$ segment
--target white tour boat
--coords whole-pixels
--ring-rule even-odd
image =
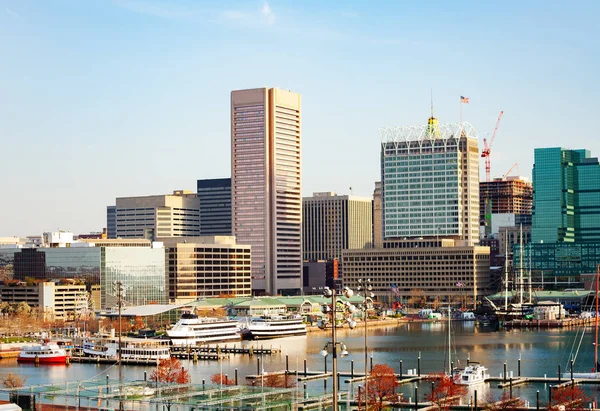
[[[306,335],[307,331],[306,326],[303,322],[301,316],[264,316],[257,318],[250,319],[247,323],[241,323],[241,329],[242,337],[246,339],[268,339],[299,335]]]
[[[477,362],[468,361],[467,365],[464,369],[458,368],[453,369],[453,376],[455,384],[464,385],[474,385],[482,383],[490,376],[486,372],[488,369]]]
[[[167,340],[136,339],[123,337],[121,344],[121,355],[122,359],[148,360],[153,361],[170,358],[170,348]],[[84,355],[92,357],[113,358],[117,359],[118,353],[118,338],[111,338],[103,341],[84,341],[83,348]]]
[[[46,341],[42,344],[33,346],[23,346],[17,359],[18,362],[29,362],[43,364],[66,364],[67,354],[66,350],[60,347],[55,343]]]
[[[238,321],[234,320],[205,317],[198,317],[197,315],[189,313],[184,313],[181,318],[167,333],[171,341],[174,346],[194,346],[200,344],[215,342],[220,342],[235,341],[240,339]]]

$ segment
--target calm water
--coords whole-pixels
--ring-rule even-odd
[[[517,376],[517,361],[521,357],[521,371],[523,376],[556,376],[558,364],[565,371],[576,330],[504,330],[496,331],[481,329],[471,322],[452,324],[454,351],[452,360],[456,365],[458,358],[463,366],[468,356],[486,366],[491,375],[499,376],[503,371],[503,363]],[[368,344],[368,355],[373,357],[373,364],[384,363],[390,365],[398,372],[401,359],[404,373],[417,368],[417,358],[421,355],[421,374],[443,371],[447,354],[447,325],[443,323],[414,323],[391,327],[369,329]],[[323,370],[324,360],[319,353],[329,338],[326,333],[315,333],[306,337],[292,337],[262,342],[242,342],[245,345],[281,347],[282,354],[263,357],[263,368],[267,372],[285,368],[285,356],[288,355],[290,369],[302,372],[304,358],[310,370]],[[56,383],[102,377],[118,378],[117,366],[82,364],[73,364],[69,367],[20,365],[14,359],[0,360],[0,374],[11,372],[27,377],[27,384]],[[212,374],[223,372],[232,378],[237,368],[241,382],[244,375],[257,373],[257,356],[231,356],[221,362],[209,361],[200,361],[196,364],[183,360],[183,365],[190,370],[193,383],[201,383],[204,378],[208,382]],[[340,371],[350,371],[352,359],[357,373],[364,369],[364,329],[338,330],[338,339],[346,344],[350,355],[338,361]],[[589,371],[593,362],[591,331],[584,339],[575,371]],[[534,402],[536,389],[540,391],[540,397],[545,403],[548,389],[544,383],[513,388],[514,393]],[[129,380],[142,379],[145,370],[150,374],[152,367],[134,366],[124,366],[124,378]],[[478,398],[499,397],[501,390],[494,385],[478,386]],[[324,381],[310,382],[307,389],[313,392],[323,391]],[[595,400],[600,396],[597,387],[586,388],[587,394]],[[414,395],[414,385],[405,385],[402,390],[408,398]],[[428,391],[429,383],[422,383],[419,390],[419,398]],[[328,357],[328,370],[331,371],[331,358]],[[326,384],[331,388],[331,380]],[[348,389],[345,384],[340,388]]]

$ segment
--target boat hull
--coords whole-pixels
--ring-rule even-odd
[[[38,356],[38,364],[66,364],[67,358],[66,354],[61,356],[54,356],[50,357],[42,356]],[[17,362],[22,363],[36,363],[36,357],[26,357],[20,356],[17,358]]]
[[[277,332],[273,333],[274,332],[256,331],[248,330],[242,334],[242,338],[250,340],[256,340],[271,339],[287,337],[292,336],[301,336],[307,334],[307,330],[302,330],[281,332]]]

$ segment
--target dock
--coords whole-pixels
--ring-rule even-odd
[[[272,355],[281,353],[281,349],[279,348],[270,347],[266,348],[261,345],[260,347],[251,347],[253,346],[245,347],[234,345],[233,346],[223,345],[225,346],[215,345],[193,346],[171,346],[171,355],[180,358],[185,358],[193,356],[195,352],[197,355],[204,354],[222,354],[243,355],[247,355],[251,356],[256,355]]]
[[[102,364],[114,364],[118,362],[117,358],[110,357],[108,358],[98,357],[76,356],[70,357],[70,362],[75,363]],[[153,366],[153,367],[157,365],[157,361],[149,359],[140,359],[122,358],[122,364],[127,365],[140,365]],[[213,354],[198,354],[196,358],[199,360],[212,360],[217,361],[221,358],[223,358],[223,355]]]

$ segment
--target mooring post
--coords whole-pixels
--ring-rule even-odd
[[[289,373],[289,359],[287,353],[286,356],[286,374]]]
[[[548,409],[551,409],[552,405],[552,387],[550,384],[548,387],[548,396],[549,404]]]
[[[513,397],[513,379],[511,375],[509,382],[509,398],[512,399]]]
[[[418,410],[418,388],[419,387],[415,386],[415,392],[414,390],[415,398],[415,410]]]
[[[147,381],[147,371],[144,371],[144,381]]]
[[[561,366],[562,365],[558,364],[558,383],[561,384]]]
[[[353,380],[354,376],[354,360],[351,360],[351,377]]]
[[[519,358],[518,361],[518,377],[521,377],[521,358]]]
[[[307,375],[307,361],[308,360],[304,359],[304,377],[308,376]]]
[[[304,383],[303,385],[304,395],[305,400],[307,397],[307,383]]]
[[[326,375],[327,371],[327,356],[325,356],[324,359],[324,372]]]
[[[570,361],[570,375],[572,383],[574,379],[573,372],[573,367],[574,363],[572,358]]]
[[[399,376],[401,380],[403,377],[403,363],[401,359],[399,362]]]
[[[477,403],[478,398],[477,397],[477,390],[474,390],[474,411],[477,411],[478,406]]]
[[[260,375],[261,374],[260,367],[260,356],[257,356],[257,370],[256,375]]]
[[[202,382],[202,389],[204,392],[205,388],[205,379],[203,379]]]
[[[503,371],[503,382],[506,383],[507,377],[507,365],[505,361]]]
[[[324,392],[327,393],[327,379],[324,379]]]
[[[236,367],[234,371],[235,384],[237,387],[238,383],[238,370]]]
[[[337,372],[337,387],[341,386],[340,385],[340,372]]]
[[[419,377],[421,374],[421,358],[419,354],[418,359],[418,364],[417,371]]]
[[[539,390],[537,390],[536,395],[536,411],[539,411],[540,410],[539,397]]]
[[[373,369],[373,355],[371,355],[370,360],[370,370],[372,373]]]

